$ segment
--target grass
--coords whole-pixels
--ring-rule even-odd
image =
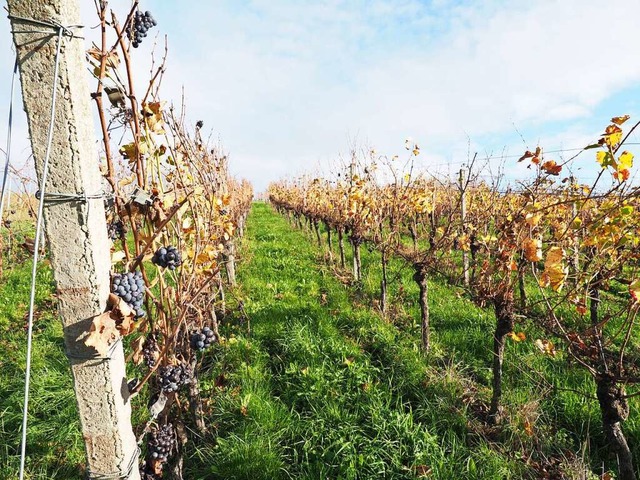
[[[27,436],[27,455],[25,479],[49,479],[53,478],[80,479],[80,468],[84,461],[84,446],[81,435],[70,369],[63,350],[61,322],[55,317],[55,309],[51,301],[53,281],[50,269],[44,266],[38,270],[34,327],[31,384]],[[0,478],[7,479],[18,478],[24,387],[24,374],[26,366],[26,319],[31,271],[31,261],[26,261],[4,270],[0,290]]]
[[[394,259],[389,274],[399,280],[391,285],[390,296],[393,315],[387,320],[378,313],[375,300],[380,276],[377,253],[363,250],[364,281],[359,290],[339,281],[333,269],[322,261],[323,254],[310,236],[294,229],[266,205],[257,203],[251,212],[238,268],[239,288],[228,293],[229,312],[221,327],[225,341],[204,353],[200,376],[208,433],[201,436],[190,430],[189,418],[184,418],[191,440],[186,446],[185,479],[453,479],[540,479],[542,467],[561,472],[564,478],[581,478],[583,456],[595,472],[613,468],[615,462],[604,454],[597,403],[575,391],[593,392],[592,381],[577,368],[568,367],[562,355],[552,358],[539,354],[532,342],[539,334],[532,325],[522,324],[528,341],[508,344],[505,369],[505,425],[490,429],[479,418],[490,395],[491,338],[494,321],[492,313],[469,302],[457,289],[435,279],[429,282],[433,349],[428,356],[419,351],[417,291],[410,269]],[[45,267],[39,272],[38,302],[40,314],[36,326],[30,416],[27,478],[80,479],[84,456],[68,364],[63,352],[61,328],[49,300],[52,289],[51,273]],[[24,365],[24,320],[29,268],[28,261],[4,272],[0,288],[0,478],[13,479],[17,473]],[[630,419],[623,427],[638,459],[640,430],[637,420],[638,400],[633,398]],[[246,317],[235,307],[241,300]],[[144,421],[142,408],[134,421]]]
[[[448,366],[451,375],[445,375],[420,353],[416,340],[384,320],[373,310],[352,300],[349,289],[318,263],[318,250],[265,205],[256,204],[248,223],[245,260],[240,271],[241,297],[252,325],[251,337],[246,334],[245,325],[237,325],[235,334],[219,348],[207,374],[212,424],[217,438],[195,445],[188,478],[252,478],[351,479],[416,478],[421,475],[442,479],[459,478],[525,478],[528,466],[470,434],[463,394],[467,386],[455,363]],[[214,379],[225,378],[224,386],[215,385]],[[262,468],[255,466],[255,456],[259,456]]]

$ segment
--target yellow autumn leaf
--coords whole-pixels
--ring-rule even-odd
[[[615,163],[613,157],[610,152],[606,151],[598,151],[596,154],[596,158],[597,162],[601,165],[602,168],[605,168]]]
[[[534,343],[537,348],[543,353],[551,356],[555,356],[557,352],[556,352],[554,344],[551,341],[547,340],[537,339]]]
[[[633,154],[627,151],[624,151],[620,156],[618,159],[618,171],[631,168],[633,165],[633,158],[634,158]]]
[[[555,291],[560,291],[567,276],[568,270],[563,264],[564,251],[561,247],[554,246],[549,249],[545,262],[545,267],[540,279],[541,287],[550,286]]]
[[[532,214],[534,213],[527,213],[525,217],[525,221],[529,226],[534,227],[538,225],[542,217],[541,213]]]
[[[609,147],[613,147],[615,146],[621,141],[622,137],[622,132],[620,131],[617,131],[603,135],[605,142]]]
[[[508,335],[512,340],[516,342],[520,342],[526,339],[526,334],[525,336],[524,332],[518,332],[518,333],[511,331]]]

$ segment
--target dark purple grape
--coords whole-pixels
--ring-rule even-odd
[[[193,332],[190,337],[191,348],[195,350],[200,351],[204,350],[217,341],[217,337],[211,328],[207,326],[205,326],[200,333],[200,331]]]
[[[113,276],[111,291],[131,306],[135,313],[135,317],[138,318],[145,316],[145,313],[142,307],[145,292],[144,285],[144,281],[140,272],[136,270],[135,274],[128,271],[126,274],[117,274]]]
[[[181,253],[174,246],[160,247],[154,254],[152,261],[156,265],[173,270],[182,264]]]

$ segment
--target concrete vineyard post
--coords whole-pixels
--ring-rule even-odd
[[[117,343],[109,358],[88,359],[97,352],[85,345],[83,335],[88,332],[94,318],[105,311],[109,292],[110,248],[106,227],[103,198],[95,198],[46,203],[44,211],[45,228],[56,287],[59,315],[63,324],[65,347],[70,360],[90,477],[121,475],[117,478],[139,479],[137,446],[130,419],[131,414],[122,344]],[[87,77],[83,31],[74,28],[75,36],[63,34],[59,63],[57,97],[46,192],[97,195],[103,188],[99,167]],[[38,177],[42,177],[48,133],[58,36],[58,28],[33,23],[29,20],[53,22],[65,26],[81,24],[78,0],[7,0],[19,63],[23,97]]]

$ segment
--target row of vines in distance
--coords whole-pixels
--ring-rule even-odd
[[[357,285],[361,275],[360,247],[366,244],[380,253],[382,276],[379,301],[383,315],[387,309],[387,269],[390,257],[402,257],[412,268],[418,285],[423,349],[429,351],[430,335],[427,279],[434,274],[464,288],[473,302],[493,308],[496,320],[492,348],[492,396],[486,421],[495,425],[500,419],[505,341],[510,337],[519,342],[526,339],[515,329],[520,318],[528,318],[547,335],[535,344],[545,355],[566,357],[567,365],[577,365],[593,377],[606,439],[619,464],[619,479],[635,479],[632,455],[621,426],[629,414],[630,389],[639,382],[640,343],[635,323],[640,303],[640,206],[638,186],[630,181],[634,155],[623,147],[637,123],[624,132],[629,116],[614,117],[597,142],[584,149],[593,152],[600,172],[591,184],[581,183],[572,172],[572,161],[560,162],[546,158],[541,148],[526,152],[518,161],[527,163],[534,175],[514,188],[503,188],[504,179],[497,177],[490,182],[480,180],[476,160],[454,180],[432,176],[428,172],[416,173],[415,160],[420,153],[419,147],[408,140],[406,160],[381,156],[372,151],[359,155],[353,152],[352,162],[333,178],[302,178],[270,184],[268,197],[274,206],[300,226],[307,222],[321,243],[320,224],[324,224],[331,255],[333,239],[337,238],[341,266],[345,267],[344,239],[348,240],[353,253],[353,276]]]

